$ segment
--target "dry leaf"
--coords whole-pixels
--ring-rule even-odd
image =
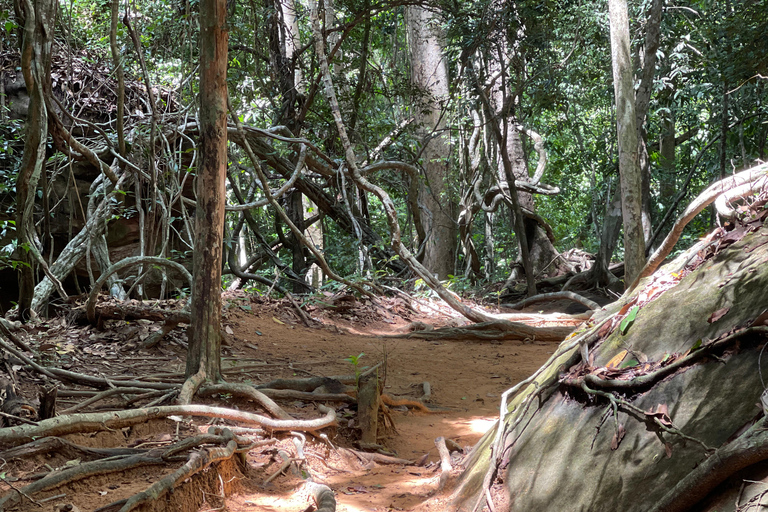
[[[665,450],[666,456],[667,458],[671,458],[672,454],[672,447],[670,443],[665,443]]]
[[[273,316],[272,319],[275,322],[281,325],[285,325],[285,322],[284,322]]]
[[[708,319],[708,323],[713,323],[717,321],[727,314],[730,309],[730,307],[724,307],[712,313]]]
[[[615,355],[605,366],[608,368],[617,368],[622,362],[627,354],[627,350],[623,350]]]
[[[611,444],[611,450],[614,451],[617,449],[625,435],[626,431],[623,425],[624,424],[620,424],[612,439]]]
[[[626,304],[624,305],[616,316],[618,317],[622,316],[627,313],[632,306],[637,302],[637,297],[635,297],[635,298],[631,300]]]

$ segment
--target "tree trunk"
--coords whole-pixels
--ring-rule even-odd
[[[421,134],[424,144],[422,156],[426,182],[419,193],[427,212],[425,224],[427,235],[423,264],[441,280],[454,273],[454,263],[457,246],[456,209],[448,184],[450,146],[446,138],[445,103],[448,99],[448,76],[437,19],[430,10],[419,6],[409,6],[406,10],[413,84],[425,94],[415,106],[415,113],[422,126]]]
[[[677,191],[676,174],[676,166],[675,155],[676,151],[675,134],[676,125],[675,120],[674,110],[670,109],[668,114],[664,116],[661,121],[660,156],[659,161],[660,171],[660,202],[665,208],[669,208],[672,204]]]
[[[36,242],[33,214],[38,181],[45,170],[48,123],[45,94],[50,92],[50,80],[51,48],[58,4],[56,0],[39,0],[33,3],[29,0],[22,3],[23,20],[19,19],[19,25],[24,26],[22,48],[22,71],[30,100],[25,128],[25,143],[21,166],[16,183],[16,230],[20,250],[17,256],[24,264],[20,266],[19,283],[19,318],[23,321],[28,321],[33,300],[35,283],[34,270],[36,262],[31,255]]]
[[[643,53],[643,64],[641,72],[640,83],[635,97],[636,119],[638,134],[638,155],[642,181],[642,201],[643,211],[642,215],[644,242],[648,244],[652,235],[651,200],[650,188],[651,176],[651,168],[647,145],[647,134],[646,123],[651,94],[653,87],[653,79],[656,71],[657,53],[660,42],[660,27],[662,15],[663,0],[653,0],[648,12]]]
[[[207,379],[220,380],[220,365],[221,281],[226,192],[225,186],[227,157],[227,86],[226,81],[228,41],[226,22],[226,0],[203,0],[200,5],[200,93],[201,99],[200,124],[201,161],[198,170],[196,196],[197,200],[195,230],[194,267],[191,303],[191,314],[192,322],[188,331],[189,344],[186,369],[187,378],[203,371]]]
[[[525,215],[523,221],[533,274],[537,278],[548,275],[555,275],[568,270],[561,263],[557,257],[559,253],[550,240],[544,228],[535,218]],[[507,146],[507,151],[511,158],[515,179],[526,182],[531,180],[528,170],[528,165],[520,132],[513,118],[508,121],[510,125]],[[536,208],[533,193],[518,190],[518,196],[522,208],[535,214]],[[518,271],[519,267],[515,267],[511,273],[508,281],[522,278]]]
[[[619,155],[619,166],[622,201],[622,213],[624,225],[625,284],[629,285],[641,271],[645,263],[645,248],[642,221],[642,179],[638,159],[638,142],[632,67],[630,56],[630,42],[627,4],[626,0],[609,0],[609,9],[612,57]]]

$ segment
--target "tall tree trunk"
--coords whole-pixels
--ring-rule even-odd
[[[609,10],[612,58],[616,111],[620,180],[622,199],[622,213],[624,225],[625,285],[629,286],[642,269],[645,262],[645,247],[642,222],[642,179],[638,159],[638,142],[632,67],[630,55],[630,44],[627,0],[609,0]]]
[[[636,119],[638,134],[638,156],[642,179],[642,217],[644,241],[649,244],[652,233],[651,203],[650,190],[651,175],[650,160],[647,147],[647,134],[646,123],[657,59],[657,53],[660,43],[660,27],[662,15],[663,0],[653,0],[649,9],[647,17],[645,40],[643,51],[643,64],[641,72],[640,82],[635,98]]]
[[[22,46],[22,71],[30,100],[25,128],[26,137],[22,161],[16,184],[16,229],[20,251],[17,257],[25,264],[20,266],[19,283],[19,317],[23,322],[29,319],[35,284],[34,272],[35,260],[32,255],[35,249],[36,240],[33,216],[33,210],[38,182],[45,168],[48,125],[48,116],[45,101],[45,94],[50,91],[51,48],[58,4],[56,0],[39,0],[34,3],[30,0],[25,0],[17,8],[18,12],[23,18],[18,23],[24,27]]]
[[[191,323],[188,332],[189,344],[186,369],[187,377],[203,372],[208,379],[217,380],[221,378],[220,363],[221,281],[226,192],[225,187],[227,159],[227,86],[226,81],[228,54],[228,35],[226,23],[226,0],[202,0],[200,6],[200,127],[201,161],[198,169],[196,197],[197,201],[195,229],[194,270],[191,304]]]
[[[415,113],[423,128],[422,135],[425,145],[422,156],[426,185],[420,190],[419,195],[428,211],[425,224],[427,235],[423,264],[441,280],[454,273],[454,263],[457,246],[456,207],[448,187],[450,147],[444,135],[445,127],[445,105],[449,91],[447,69],[437,19],[431,11],[420,6],[409,6],[406,10],[413,84],[426,95],[417,103]]]

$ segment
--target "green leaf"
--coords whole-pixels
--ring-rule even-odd
[[[690,352],[693,352],[701,348],[703,343],[702,340],[703,339],[698,339],[692,346],[690,350]]]
[[[630,309],[627,315],[620,324],[620,333],[625,336],[626,334],[633,323],[639,310],[639,306],[635,306]]]
[[[622,363],[618,368],[622,369],[635,366],[639,364],[638,360],[634,358],[630,358]]]

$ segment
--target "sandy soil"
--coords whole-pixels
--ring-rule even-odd
[[[412,311],[402,301],[390,299],[381,302],[357,301],[349,307],[332,308],[321,302],[309,307],[309,313],[317,322],[311,329],[303,326],[287,302],[276,302],[237,294],[227,296],[223,324],[226,341],[222,362],[228,381],[256,384],[274,379],[355,374],[355,368],[348,358],[360,355],[359,370],[386,361],[385,393],[397,399],[421,397],[425,380],[431,385],[430,413],[394,406],[388,415],[393,424],[379,441],[398,457],[414,461],[427,457],[422,466],[367,463],[335,451],[336,446],[355,448],[354,410],[342,404],[330,404],[339,411],[339,427],[328,430],[329,442],[311,437],[306,441],[302,475],[288,471],[265,485],[265,480],[279,469],[278,447],[295,454],[290,435],[280,435],[274,448],[251,450],[246,468],[230,462],[199,476],[145,510],[304,511],[310,504],[301,484],[307,474],[335,490],[338,512],[406,510],[442,510],[438,501],[425,504],[436,492],[440,470],[434,439],[441,435],[469,448],[483,435],[498,413],[499,394],[537,369],[556,348],[556,343],[522,342],[435,341],[390,337],[408,332],[410,323],[418,320],[436,326],[462,324],[453,313],[429,302]],[[39,348],[57,347],[49,355],[58,365],[91,374],[139,376],[171,371],[184,372],[183,330],[177,328],[159,347],[140,351],[135,346],[155,327],[146,322],[110,322],[101,333],[63,318],[30,331],[25,339]],[[145,468],[93,478],[34,495],[37,500],[53,497],[36,510],[54,510],[62,504],[72,504],[87,512],[137,493],[175,468]],[[208,421],[180,422],[164,420],[115,432],[69,436],[70,441],[89,446],[139,446],[168,443],[172,437],[207,430]],[[13,478],[74,464],[64,453],[11,462],[4,470]],[[287,411],[299,419],[319,416],[315,404],[295,400],[279,402]],[[254,412],[263,412],[247,401],[224,397],[224,404],[219,400],[206,401]],[[21,369],[18,378],[20,387],[31,389],[40,383]],[[83,399],[65,397],[59,405],[60,411]],[[31,510],[29,501],[12,510]],[[460,461],[462,453],[454,452],[454,461]],[[87,410],[104,410],[105,404]],[[18,480],[16,488],[29,482]]]

